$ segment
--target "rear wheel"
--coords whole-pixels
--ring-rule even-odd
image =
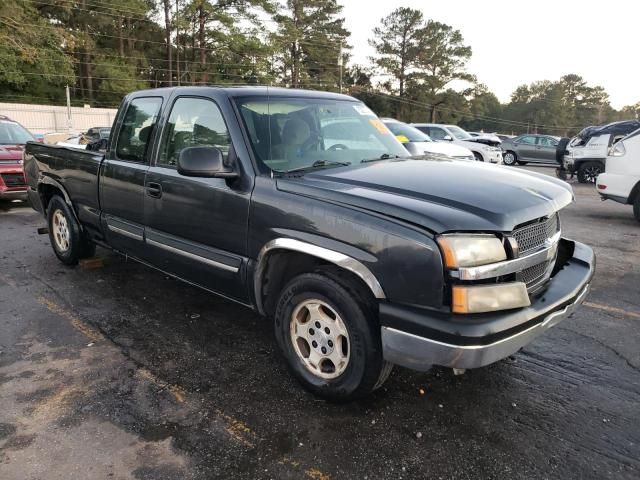
[[[383,360],[379,326],[373,308],[363,300],[350,280],[325,272],[318,272],[301,274],[290,281],[281,293],[275,316],[275,334],[280,348],[293,374],[304,387],[319,397],[332,401],[350,401],[367,395],[384,383],[393,365]]]
[[[634,215],[637,221],[640,222],[640,191],[636,196],[633,206]]]
[[[89,257],[95,255],[95,245],[87,240],[84,236],[68,204],[60,196],[56,195],[51,198],[48,205],[47,212],[49,235],[54,252],[61,262],[67,265],[73,265],[77,264],[79,259]]]
[[[512,166],[516,164],[517,159],[517,155],[512,151],[508,151],[504,154],[503,158],[503,162],[505,165]]]
[[[600,162],[592,161],[588,161],[581,164],[577,173],[579,183],[595,183],[598,175],[603,172],[603,167]]]

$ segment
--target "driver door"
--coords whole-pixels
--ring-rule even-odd
[[[520,160],[527,161],[535,161],[536,151],[536,137],[533,135],[525,135],[517,140],[515,143],[517,144],[517,153]]]
[[[247,301],[247,291],[242,280],[246,266],[246,253],[250,191],[241,190],[233,181],[219,178],[186,177],[177,172],[177,164],[180,153],[184,148],[198,146],[212,146],[221,150],[225,162],[229,161],[233,151],[230,135],[221,111],[214,99],[192,96],[182,96],[175,98],[167,116],[155,160],[147,172],[145,183],[145,238],[153,264],[159,268],[210,290],[241,301]]]

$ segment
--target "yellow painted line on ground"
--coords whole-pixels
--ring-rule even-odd
[[[104,340],[104,336],[97,330],[91,327],[77,317],[71,312],[67,310],[63,307],[50,300],[43,297],[38,297],[37,301],[44,306],[50,311],[69,321],[72,326],[81,333],[91,340],[95,342],[102,340]]]
[[[317,468],[313,467],[305,470],[304,473],[304,477],[314,480],[331,480],[330,475],[323,472]],[[302,464],[298,461],[294,460],[287,456],[285,456],[282,460],[277,463],[284,465],[289,465],[297,469]]]
[[[178,403],[184,403],[186,396],[186,391],[181,387],[177,385],[168,383],[163,381],[156,376],[151,372],[145,368],[141,368],[136,371],[140,376],[150,381],[158,386],[163,389],[165,389],[170,392]]]
[[[314,480],[330,480],[330,476],[328,475],[316,468],[312,468],[305,471],[305,476]]]
[[[589,302],[584,302],[583,305],[592,308],[614,313],[617,313],[626,316],[640,319],[640,313],[632,312],[620,308]]]
[[[251,448],[255,448],[254,442],[258,437],[244,422],[226,414],[219,410],[215,412],[222,417],[227,424],[225,431],[237,441],[247,447]]]

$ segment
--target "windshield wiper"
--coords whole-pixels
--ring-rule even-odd
[[[298,167],[281,172],[280,173],[286,174],[291,173],[325,167],[332,166],[347,166],[352,164],[349,162],[344,162],[329,160],[318,160],[309,165]]]
[[[388,153],[385,153],[380,156],[372,159],[364,159],[359,163],[365,163],[383,160],[398,158],[403,158],[398,155],[392,155]]]

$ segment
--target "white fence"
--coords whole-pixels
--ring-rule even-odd
[[[76,133],[85,132],[92,127],[110,127],[116,115],[117,109],[95,108],[71,107],[71,120],[70,125],[67,116],[67,106],[40,105],[7,103],[0,103],[0,115],[4,115],[18,122],[28,129],[33,133],[71,132]]]

